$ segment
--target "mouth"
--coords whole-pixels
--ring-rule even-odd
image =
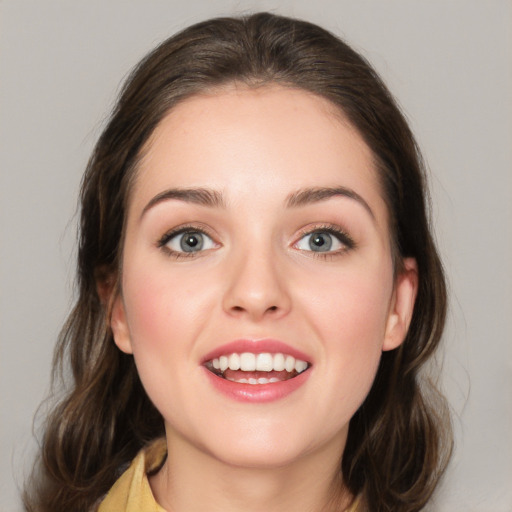
[[[299,375],[308,370],[311,364],[304,360],[295,357],[286,353],[277,353],[263,352],[259,353],[245,352],[240,353],[235,352],[219,356],[209,360],[204,363],[205,368],[215,375],[225,380],[240,384],[260,385],[271,384],[287,381],[295,378]]]

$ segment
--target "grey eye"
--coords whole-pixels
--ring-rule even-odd
[[[326,231],[318,230],[304,236],[297,242],[296,247],[301,250],[317,252],[324,252],[335,251],[343,248],[344,244],[333,234]]]
[[[179,233],[171,237],[165,245],[173,251],[191,253],[213,248],[215,246],[213,241],[207,234],[197,231],[184,231],[186,232]]]

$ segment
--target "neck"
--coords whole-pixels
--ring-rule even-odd
[[[294,510],[294,512],[338,511],[345,510],[353,498],[343,487],[340,467],[345,438],[336,440],[336,445],[330,444],[312,453],[305,454],[293,462],[276,467],[244,467],[232,465],[198,449],[179,436],[171,436],[168,431],[167,441],[169,454],[165,464],[157,474],[150,478],[151,487],[158,503],[169,512],[193,512],[197,511],[248,512],[275,512],[285,510]]]

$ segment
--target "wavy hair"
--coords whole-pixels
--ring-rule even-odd
[[[392,96],[367,61],[336,36],[311,23],[264,13],[235,18],[219,18],[199,23],[176,34],[157,47],[133,71],[124,86],[107,125],[92,154],[82,181],[78,263],[78,299],[61,333],[54,357],[54,380],[63,366],[70,369],[71,380],[67,394],[57,403],[46,421],[39,466],[25,496],[27,511],[91,511],[138,451],[151,440],[164,435],[163,419],[143,391],[132,357],[117,350],[109,325],[109,302],[102,300],[102,290],[116,290],[123,244],[123,233],[130,188],[144,144],[165,115],[179,102],[192,95],[234,82],[253,87],[276,84],[307,90],[332,102],[354,126],[372,151],[389,213],[395,267],[398,272],[403,257],[414,257],[418,264],[419,286],[412,321],[404,343],[398,349],[383,354],[371,392],[351,421],[340,470],[344,484],[353,495],[359,495],[363,509],[371,511],[413,512],[424,508],[446,466],[451,450],[451,429],[446,404],[442,396],[420,376],[420,369],[435,351],[441,339],[446,313],[446,289],[442,266],[431,234],[424,164],[411,131]]]

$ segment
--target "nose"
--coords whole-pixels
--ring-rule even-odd
[[[291,305],[291,299],[284,265],[280,263],[271,250],[265,251],[242,251],[231,265],[227,275],[226,287],[223,302],[223,308],[231,316],[246,317],[253,321],[259,321],[267,317],[278,318],[285,316],[289,312]]]

